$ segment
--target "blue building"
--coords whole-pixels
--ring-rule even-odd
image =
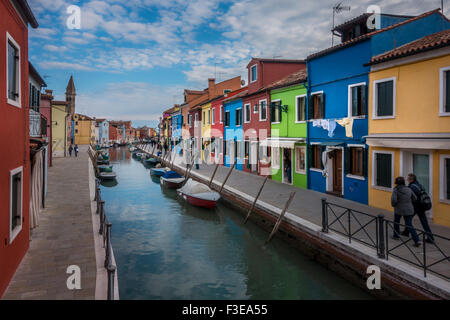
[[[177,152],[181,152],[181,146],[180,144],[182,140],[182,132],[183,116],[179,107],[175,105],[174,110],[174,111],[171,115],[171,140],[173,144],[172,148],[176,148]]]
[[[104,145],[109,143],[109,124],[107,120],[105,119],[96,119],[96,125],[98,128],[98,139],[97,143],[101,145]]]
[[[319,192],[328,193],[366,204],[368,203],[368,180],[367,176],[368,158],[368,147],[365,143],[365,137],[368,133],[367,105],[370,67],[366,65],[372,57],[427,35],[449,28],[449,22],[437,9],[415,17],[398,16],[382,14],[378,16],[380,29],[373,31],[367,29],[367,13],[335,28],[335,32],[341,34],[342,43],[307,57],[308,82],[308,187]]]
[[[223,116],[224,122],[224,165],[230,167],[234,164],[236,164],[234,169],[243,170],[244,156],[243,119],[243,102],[242,97],[246,95],[248,91],[245,90],[240,93],[230,98],[224,100],[224,112]]]

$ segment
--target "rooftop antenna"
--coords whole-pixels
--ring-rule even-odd
[[[334,44],[334,37],[335,19],[335,14],[338,14],[342,12],[343,11],[350,11],[352,7],[348,6],[344,6],[343,7],[342,2],[340,2],[333,7],[333,11],[332,28],[332,47]]]

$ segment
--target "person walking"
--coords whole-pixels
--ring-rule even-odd
[[[415,195],[417,199],[413,202],[414,212],[418,217],[420,221],[423,228],[427,235],[426,242],[429,243],[434,243],[434,237],[428,222],[426,215],[426,209],[424,208],[424,204],[420,202],[421,195],[425,190],[423,186],[418,182],[415,174],[411,173],[407,176],[408,187],[412,190]],[[407,237],[408,237],[410,232],[406,229],[400,234]]]
[[[71,158],[72,154],[73,149],[72,144],[71,144],[68,149],[69,155]]]
[[[74,148],[75,156],[76,158],[78,155],[78,153],[79,149],[77,143]]]
[[[412,224],[412,219],[414,214],[414,210],[413,203],[417,198],[413,191],[405,185],[405,179],[402,177],[397,177],[395,180],[395,187],[392,194],[391,199],[391,204],[394,209],[394,234],[392,238],[397,240],[400,239],[400,221],[402,216],[403,218],[407,229],[411,234],[415,246],[417,247],[421,245],[419,238],[415,229]]]

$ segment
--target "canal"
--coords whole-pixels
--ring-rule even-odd
[[[112,223],[112,244],[118,268],[120,299],[371,299],[369,295],[305,256],[284,242],[275,238],[266,247],[267,232],[250,222],[244,225],[242,215],[219,203],[215,209],[209,210],[193,207],[178,199],[175,190],[168,190],[160,186],[159,181],[151,177],[149,169],[132,157],[127,148],[110,149],[111,161],[117,174],[117,182],[102,183],[101,190],[108,218]]]

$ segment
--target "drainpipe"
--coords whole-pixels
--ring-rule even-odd
[[[310,170],[308,169],[310,165],[307,160],[311,157],[308,153],[309,149],[308,147],[310,144],[310,132],[308,120],[309,120],[309,107],[311,82],[311,78],[310,74],[311,74],[310,70],[311,70],[310,66],[310,62],[307,58],[306,62],[307,66],[307,99],[306,104],[307,108],[306,109],[307,119],[306,123],[307,127],[307,153],[306,159],[307,163],[307,188],[310,189],[311,182],[310,175]]]

